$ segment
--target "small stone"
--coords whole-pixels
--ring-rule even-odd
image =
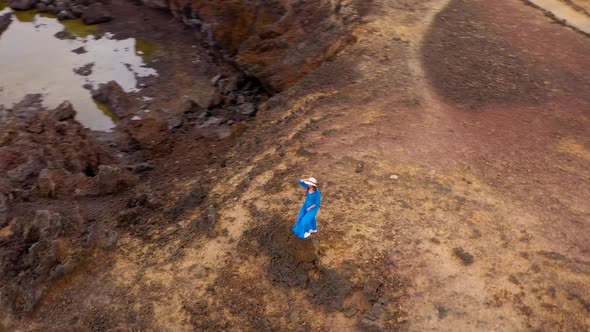
[[[77,68],[73,70],[76,74],[83,76],[88,76],[92,74],[92,69],[94,65],[94,63],[89,63],[81,67]]]
[[[223,123],[226,119],[218,117],[211,117],[205,121],[202,125],[200,125],[201,128],[211,126],[217,126]]]
[[[219,81],[224,78],[225,78],[225,75],[221,74],[219,74],[217,75],[211,79],[210,83],[214,86],[217,86]]]
[[[61,21],[62,20],[70,19],[69,18],[70,16],[68,12],[67,11],[62,9],[62,11],[61,9],[57,15],[57,19]]]
[[[142,162],[142,163],[127,166],[127,169],[132,172],[135,173],[140,173],[154,169],[154,166],[146,162]]]
[[[255,105],[251,103],[243,103],[245,104],[238,105],[237,110],[240,114],[248,116],[254,116],[257,110]]]
[[[471,265],[474,261],[474,257],[470,253],[466,252],[460,247],[457,247],[453,249],[453,253],[462,260],[464,265]]]
[[[66,40],[72,40],[76,38],[65,30],[63,30],[54,34],[55,37],[59,39]],[[53,5],[48,6],[48,12],[54,12],[52,11],[51,10],[51,6]]]
[[[78,54],[82,54],[87,53],[87,51],[84,46],[77,48],[71,51],[72,52]]]
[[[353,305],[351,307],[344,311],[344,315],[348,318],[353,317],[358,311],[357,307]]]
[[[389,178],[393,180],[397,180],[398,179],[398,175],[393,174],[392,176],[391,174]]]
[[[174,117],[174,118],[168,120],[168,130],[171,130],[179,128],[183,125],[183,119],[178,117]]]

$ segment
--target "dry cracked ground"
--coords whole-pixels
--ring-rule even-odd
[[[256,116],[256,122],[223,157],[224,161],[194,175],[170,176],[167,202],[179,208],[173,218],[156,212],[130,226],[133,232],[122,233],[116,248],[108,254],[88,258],[88,263],[50,288],[36,311],[24,317],[4,317],[4,330],[50,330],[261,331],[265,330],[336,331],[529,331],[590,331],[590,39],[518,0],[379,1],[353,32],[356,42],[325,62],[296,86],[273,96]],[[289,233],[303,196],[296,179],[313,175],[319,180],[324,198],[318,221],[319,233],[301,241]],[[184,162],[182,155],[172,155],[170,161]]]

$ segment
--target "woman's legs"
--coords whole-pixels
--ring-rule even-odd
[[[311,220],[311,233],[316,233],[317,231],[317,221],[315,217]]]

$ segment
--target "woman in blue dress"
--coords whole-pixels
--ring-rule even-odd
[[[306,188],[306,199],[299,213],[297,222],[291,230],[300,238],[307,238],[313,233],[317,233],[317,225],[316,216],[321,204],[321,192],[317,186],[317,182],[315,178],[311,177],[312,178],[298,180],[300,185]]]

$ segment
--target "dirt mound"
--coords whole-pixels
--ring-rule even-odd
[[[285,221],[277,216],[271,216],[266,224],[246,232],[245,241],[254,240],[255,246],[254,252],[268,256],[269,262],[269,274],[272,281],[292,287],[300,287],[308,290],[310,301],[315,304],[324,306],[325,310],[339,310],[345,299],[351,294],[352,288],[351,283],[337,271],[321,266],[319,254],[319,241],[313,238],[299,239],[286,225]]]

